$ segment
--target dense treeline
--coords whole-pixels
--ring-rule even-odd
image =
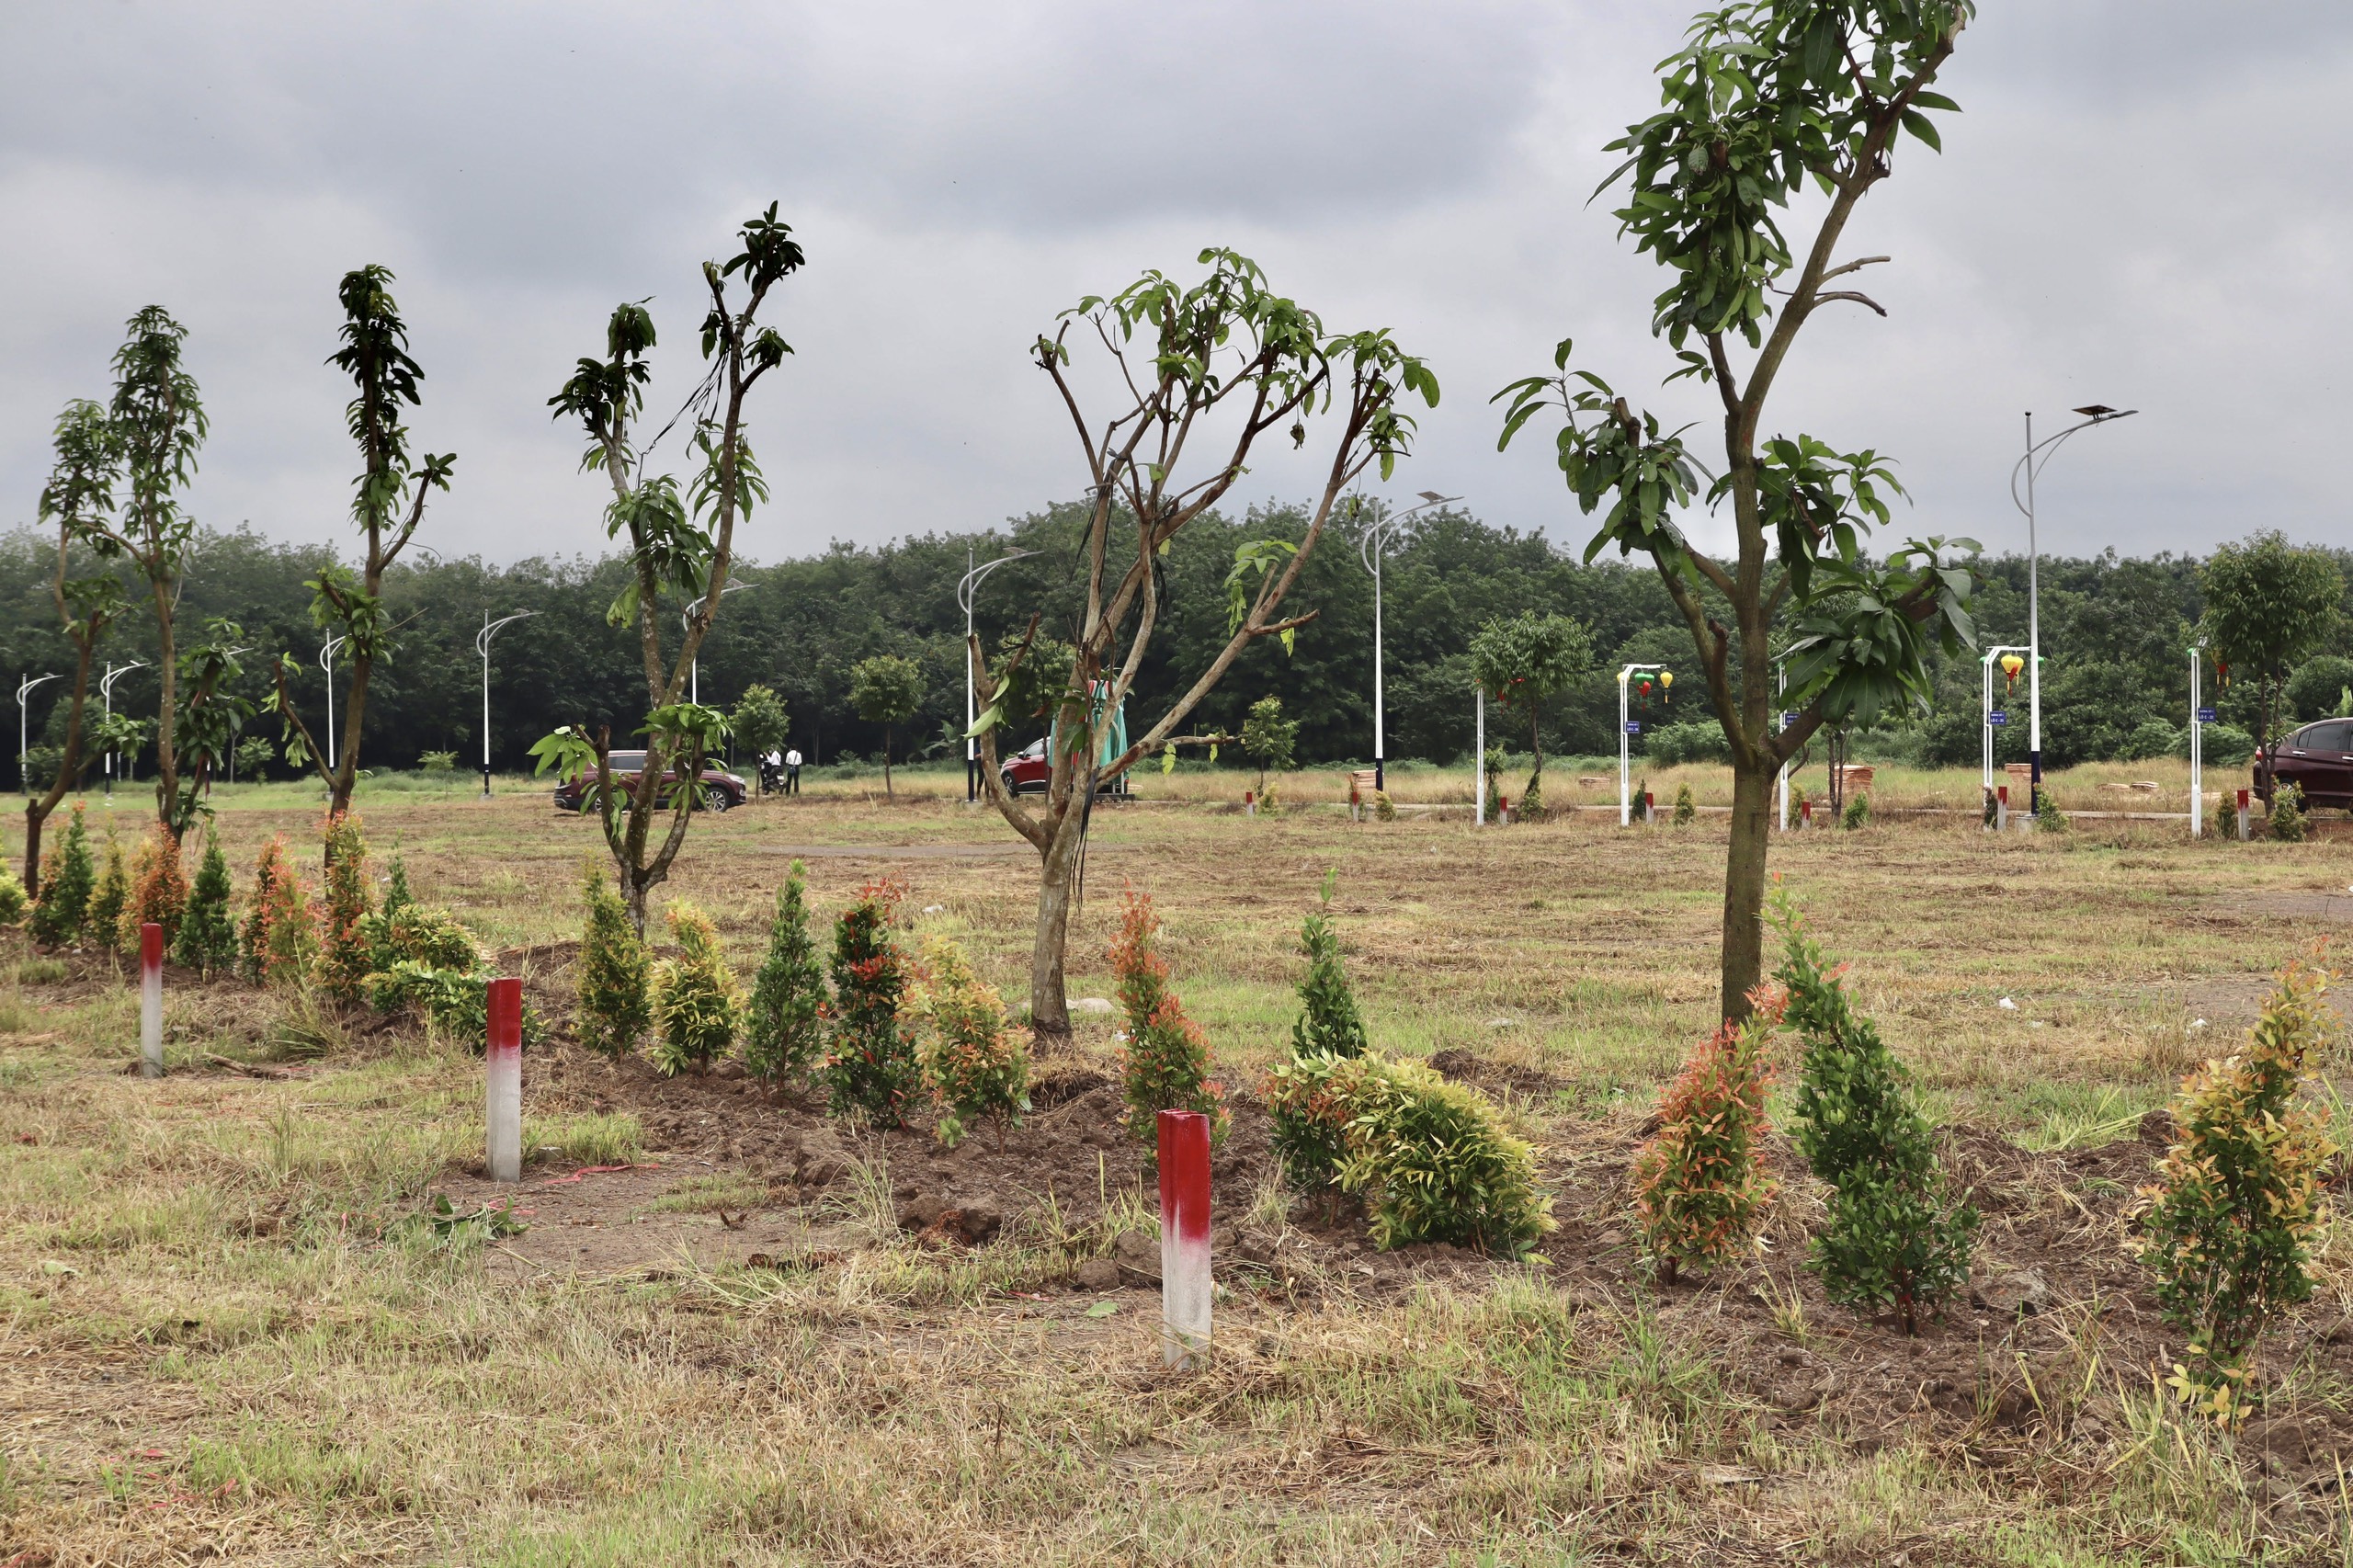
[[[898,728],[900,754],[955,756],[963,700],[956,585],[969,559],[1034,550],[985,581],[976,623],[991,646],[1041,608],[1044,631],[1065,633],[1078,608],[1080,510],[1061,505],[980,534],[932,535],[743,568],[753,585],[729,597],[699,664],[701,700],[726,706],[756,681],[784,696],[799,747],[816,762],[878,756],[883,734],[849,705],[850,667],[874,653],[899,653],[920,665],[926,692],[919,718]],[[1388,556],[1383,579],[1391,755],[1448,761],[1468,754],[1473,727],[1468,641],[1487,619],[1552,608],[1586,621],[1605,668],[1543,715],[1547,752],[1593,755],[1615,751],[1614,669],[1623,662],[1664,663],[1686,677],[1639,710],[1647,730],[1710,719],[1686,632],[1651,568],[1605,561],[1587,567],[1543,537],[1441,510],[1409,524]],[[485,614],[531,613],[497,635],[490,688],[494,766],[521,768],[529,744],[557,724],[579,720],[633,730],[644,699],[631,632],[608,625],[605,612],[626,585],[620,561],[536,558],[500,567],[472,559],[401,564],[387,580],[395,653],[374,678],[364,762],[374,767],[413,767],[426,751],[455,751],[462,767],[480,760],[483,678],[473,642]],[[2046,748],[2052,766],[2164,751],[2185,717],[2190,631],[2201,608],[2195,561],[2120,557],[2043,561]],[[1249,704],[1272,692],[1298,720],[1301,761],[1370,758],[1372,584],[1349,540],[1334,538],[1310,562],[1299,598],[1318,612],[1288,657],[1272,638],[1248,650],[1189,728],[1237,733]],[[302,662],[294,695],[317,722],[325,697],[306,581],[332,558],[324,547],[285,545],[244,530],[205,536],[182,597],[183,626],[222,617],[242,628],[244,696],[259,700],[281,650]],[[1137,688],[1136,706],[1154,713],[1224,639],[1227,571],[1241,541],[1299,532],[1299,513],[1273,508],[1238,518],[1207,518],[1181,537],[1165,562],[1164,629]],[[55,540],[27,530],[0,540],[0,677],[71,669],[48,590]],[[1978,756],[1978,668],[1965,660],[1942,669],[1934,715],[1863,742],[1863,750],[1960,764]],[[1977,619],[1983,644],[2025,642],[2028,574],[2022,558],[1986,558]],[[2331,648],[2302,671],[2289,701],[2297,719],[2333,710],[2353,677],[2353,612]],[[152,662],[115,684],[118,710],[153,712],[153,625],[134,618],[110,637],[106,657]],[[34,772],[63,725],[62,680],[31,694]],[[2222,720],[2252,730],[2253,683],[2241,681],[2219,696]],[[2002,735],[2005,757],[2024,756],[2023,723]],[[1665,744],[1704,744],[1705,733],[1677,730]],[[1491,714],[1491,740],[1523,733]],[[275,738],[277,721],[261,716],[246,731]]]

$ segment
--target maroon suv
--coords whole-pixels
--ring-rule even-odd
[[[2276,779],[2298,785],[2307,806],[2327,806],[2353,810],[2353,719],[2331,718],[2306,724],[2272,743],[2269,753]],[[2255,780],[2257,792],[2263,792],[2261,760],[2258,756]]]
[[[705,811],[721,812],[744,804],[749,792],[745,780],[731,773],[707,767],[700,772],[700,804]],[[595,773],[587,771],[559,783],[553,790],[554,804],[561,811],[574,812],[587,811],[595,782]],[[617,750],[608,754],[614,787],[623,792],[633,790],[645,766],[646,752]],[[676,774],[665,778],[662,803],[670,802]]]

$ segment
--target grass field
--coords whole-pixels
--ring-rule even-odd
[[[1379,1046],[1444,1061],[1496,1094],[1540,1145],[1562,1226],[1537,1265],[1372,1256],[1262,1179],[1222,1187],[1220,1346],[1203,1375],[1161,1372],[1154,1291],[1108,1266],[1147,1216],[1131,1154],[1083,1123],[1111,1059],[1110,1020],[1086,1013],[1074,1054],[1039,1066],[1074,1092],[989,1178],[1045,1150],[1079,1176],[970,1248],[903,1228],[908,1193],[980,1172],[991,1152],[936,1159],[917,1133],[877,1143],[717,1080],[663,1083],[554,1049],[529,1064],[523,1231],[482,1219],[480,1068],[457,1045],[225,983],[174,991],[165,1081],[130,1078],[136,1001],[98,957],[10,965],[0,1011],[0,1564],[389,1562],[568,1564],[1700,1562],[2054,1564],[2353,1561],[2337,1460],[2353,1454],[2353,1234],[2331,1231],[2319,1300],[2274,1337],[2271,1412],[2235,1441],[2177,1419],[2151,1391],[2163,1331],[2122,1248],[2154,1110],[2185,1066],[2245,1028],[2278,964],[2353,920],[2353,843],[2192,844],[2179,824],[2113,819],[1995,841],[1964,818],[1908,818],[1778,841],[1772,865],[1922,1083],[1989,1215],[1984,1267],[2047,1286],[2034,1313],[1967,1306],[1918,1342],[1827,1307],[1798,1266],[1815,1194],[1791,1171],[1766,1254],[1698,1288],[1654,1289],[1622,1233],[1624,1164],[1659,1085],[1712,1020],[1723,820],[1623,832],[1600,810],[1487,832],[1445,812],[1350,824],[1341,775],[1291,775],[1279,818],[1233,811],[1246,776],[1184,769],[1097,813],[1071,963],[1074,997],[1111,994],[1104,957],[1123,888],[1155,897],[1179,987],[1242,1095],[1288,1045],[1299,921],[1328,870],[1350,971]],[[902,770],[896,802],[863,776],[700,822],[665,895],[705,907],[747,974],[786,867],[804,858],[823,915],[875,876],[903,880],[914,926],[955,935],[1011,1000],[1024,996],[1036,859],[991,813],[962,806],[961,769]],[[489,801],[414,779],[386,779],[359,801],[378,868],[397,848],[421,897],[450,906],[561,1020],[580,869],[596,836],[519,779]],[[219,791],[219,827],[241,879],[269,834],[313,842],[315,791],[271,784]],[[2097,812],[2135,777],[2186,796],[2177,765],[2141,764],[2057,779],[2063,807]],[[1974,809],[1976,775],[1881,772],[1886,803]],[[1467,802],[1469,778],[1400,768],[1392,792],[1404,803]],[[1703,804],[1729,794],[1718,768],[1654,774],[1664,799],[1687,777]]]

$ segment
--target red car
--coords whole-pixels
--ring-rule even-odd
[[[1007,794],[1017,796],[1026,792],[1045,794],[1051,784],[1051,765],[1046,755],[1047,740],[1040,738],[1013,756],[1003,759],[1000,765],[1000,778]],[[1129,776],[1124,773],[1097,791],[1105,795],[1126,795],[1129,791]]]
[[[2276,779],[2299,786],[2306,806],[2326,806],[2353,810],[2353,719],[2331,718],[2307,724],[2273,742],[2268,751]],[[2255,787],[2268,802],[2269,796],[2263,791],[2261,756],[2255,769]]]
[[[707,767],[700,772],[701,808],[721,812],[745,803],[749,792],[745,780],[731,773]],[[590,771],[558,783],[552,794],[557,809],[572,813],[587,811],[596,776]],[[625,792],[633,789],[645,766],[646,752],[616,750],[608,754],[614,788]],[[662,803],[668,804],[673,795],[666,780]]]

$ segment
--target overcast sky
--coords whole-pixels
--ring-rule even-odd
[[[184,322],[213,425],[190,503],[201,521],[303,540],[345,538],[352,455],[332,352],[341,272],[386,263],[427,377],[416,442],[458,454],[455,488],[430,514],[428,543],[495,560],[601,550],[600,486],[543,406],[618,301],[652,296],[663,331],[654,402],[672,407],[696,376],[697,266],[773,199],[809,255],[773,314],[798,354],[755,395],[753,434],[775,495],[741,544],[756,559],[990,523],[1076,493],[1086,482],[1067,422],[1023,348],[1065,305],[1218,244],[1241,248],[1335,328],[1385,325],[1435,367],[1447,392],[1391,490],[1460,494],[1482,517],[1584,540],[1541,431],[1500,456],[1490,394],[1574,335],[1580,363],[1678,417],[1705,412],[1646,326],[1660,276],[1585,199],[1613,163],[1601,145],[1656,105],[1652,64],[1676,46],[1692,0],[1051,4],[283,4],[0,1],[0,523],[32,518],[58,407],[107,391],[106,359],[135,308],[160,302]],[[1940,158],[1909,144],[1851,231],[1847,254],[1893,254],[1866,284],[1892,316],[1829,306],[1803,336],[1768,425],[1893,454],[1915,503],[1898,526],[2023,546],[2006,487],[2029,408],[2045,428],[2091,401],[2144,411],[2070,443],[2040,492],[2047,551],[2199,551],[2261,525],[2342,545],[2348,240],[2353,242],[2353,8],[2337,0],[1988,0],[1939,84],[1963,105]],[[1245,499],[1303,495],[1308,467],[1275,460],[1243,482]]]

